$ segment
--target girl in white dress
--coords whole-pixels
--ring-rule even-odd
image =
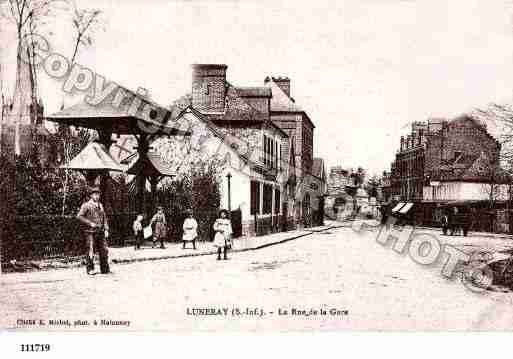
[[[188,213],[188,218],[186,218],[183,224],[183,249],[185,249],[187,241],[188,242],[192,242],[193,246],[193,249],[196,250],[196,240],[198,235],[197,233],[198,223],[193,217],[192,211],[191,211],[189,212]]]
[[[223,257],[226,261],[228,248],[231,247],[231,236],[233,232],[231,222],[227,217],[228,214],[226,210],[221,210],[220,214],[220,218],[215,221],[213,228],[215,232],[214,243],[213,243],[217,250],[218,255],[217,260],[221,260],[221,252],[223,252]]]

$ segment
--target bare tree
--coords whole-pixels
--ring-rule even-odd
[[[98,9],[82,9],[77,7],[76,1],[73,1],[72,16],[72,22],[74,39],[73,44],[73,50],[71,60],[71,66],[73,66],[77,58],[79,49],[85,47],[92,45],[94,36],[99,29],[105,31],[105,22],[102,18],[102,11]],[[59,130],[62,133],[64,162],[69,163],[76,154],[73,150],[75,139],[68,127],[64,128],[60,127]],[[64,215],[65,211],[68,188],[70,177],[70,170],[66,168],[63,186],[62,214]],[[84,142],[83,139],[91,139],[92,135],[89,130],[82,129],[76,133],[81,142]],[[79,147],[84,148],[87,142]]]
[[[475,109],[472,115],[486,124],[494,127],[497,134],[497,139],[501,146],[501,150],[499,156],[499,163],[492,168],[488,169],[488,175],[490,178],[490,182],[486,191],[488,195],[491,208],[499,196],[503,194],[501,188],[507,182],[507,210],[511,211],[513,200],[513,186],[510,179],[513,178],[513,105],[509,104],[503,104],[491,103],[485,108],[481,108]],[[513,224],[513,220],[510,219],[510,225]]]
[[[98,9],[82,9],[78,8],[75,1],[73,1],[72,21],[74,33],[74,40],[73,51],[71,59],[71,64],[74,64],[78,51],[80,47],[84,47],[91,46],[93,42],[95,34],[100,30],[105,31],[105,21],[102,17],[102,11]]]

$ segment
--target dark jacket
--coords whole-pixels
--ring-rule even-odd
[[[92,200],[90,200],[84,203],[83,203],[77,215],[77,219],[84,224],[84,231],[89,232],[98,232],[109,229],[107,218],[103,207],[101,203],[97,203]],[[97,226],[94,229],[92,226],[93,224]]]

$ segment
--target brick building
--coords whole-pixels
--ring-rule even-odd
[[[463,115],[450,120],[440,119],[431,119],[426,123],[418,122],[413,124],[411,133],[402,137],[395,161],[391,165],[390,184],[391,198],[395,201],[417,203],[415,210],[417,217],[421,217],[424,222],[435,221],[443,206],[459,204],[470,208],[480,201],[497,204],[507,199],[507,185],[509,178],[500,167],[499,159],[501,147],[497,140],[488,132],[486,126],[469,115]]]
[[[392,164],[390,180],[393,199],[398,200],[415,202],[424,200],[424,188],[426,184],[451,181],[486,182],[487,178],[486,171],[479,171],[478,162],[484,168],[499,168],[499,162],[500,144],[488,132],[485,126],[475,119],[466,115],[464,115],[451,120],[437,119],[431,119],[426,123],[418,122],[413,124],[410,134],[401,137],[400,147]]]

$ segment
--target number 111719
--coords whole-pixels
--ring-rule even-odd
[[[50,344],[21,344],[20,346],[21,352],[45,352],[50,351],[51,347]]]

